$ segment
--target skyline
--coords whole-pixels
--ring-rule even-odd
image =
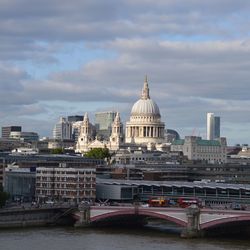
[[[43,1],[19,0],[2,0],[0,4],[0,40],[0,126],[21,125],[24,131],[38,132],[40,136],[51,136],[54,125],[61,116],[90,114],[92,123],[95,112],[112,110],[120,112],[123,124],[127,121],[133,104],[139,99],[145,75],[148,76],[151,97],[159,106],[162,118],[167,128],[177,130],[182,137],[193,134],[206,138],[206,113],[211,112],[221,117],[221,136],[227,137],[228,145],[250,143],[250,112],[249,107],[250,49],[249,30],[250,18],[248,14],[250,10],[250,2],[226,0],[203,2],[196,0],[181,1],[167,0],[162,1],[140,0],[76,1],[70,3],[64,0]]]

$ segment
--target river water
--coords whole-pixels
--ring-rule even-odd
[[[192,239],[181,239],[174,231],[161,229],[152,229],[152,227],[148,227],[136,229],[98,228],[76,229],[72,227],[50,227],[48,228],[10,229],[0,230],[0,250],[124,250],[128,249],[143,250],[161,250],[165,249],[172,250],[223,250],[227,249],[234,250],[243,250],[250,249],[250,240],[246,239],[214,238]]]

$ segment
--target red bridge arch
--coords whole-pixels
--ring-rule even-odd
[[[116,211],[109,212],[99,215],[91,217],[90,220],[92,222],[96,222],[104,219],[113,218],[119,216],[133,215],[144,216],[148,217],[157,218],[172,222],[183,227],[184,227],[188,224],[186,222],[180,219],[167,215],[159,213],[153,211],[149,211],[141,209],[137,210],[136,209],[131,207],[131,209],[124,209]]]
[[[221,225],[227,224],[233,222],[239,222],[250,221],[250,215],[239,215],[239,216],[224,218],[218,219],[201,224],[200,227],[202,229],[207,229]]]

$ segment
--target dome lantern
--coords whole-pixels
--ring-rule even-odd
[[[145,100],[150,99],[149,93],[149,89],[148,85],[147,76],[145,76],[144,85],[142,90],[141,99]]]

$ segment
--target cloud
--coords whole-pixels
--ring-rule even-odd
[[[235,128],[249,123],[249,100],[250,58],[249,19],[250,2],[242,0],[237,1],[231,0],[210,1],[190,0],[186,1],[176,0],[109,0],[102,2],[95,0],[77,0],[73,3],[65,0],[22,1],[14,0],[2,0],[0,4],[0,114],[2,122],[21,121],[30,126],[28,122],[44,121],[46,125],[38,129],[43,133],[50,122],[52,128],[56,119],[65,112],[91,111],[113,107],[118,108],[125,114],[123,121],[127,119],[133,103],[139,98],[144,78],[147,73],[149,80],[151,97],[158,103],[166,125],[180,130],[182,135],[189,133],[196,127],[205,134],[205,112],[218,112],[223,118],[227,127],[227,134],[237,139]]]
[[[96,0],[74,1],[74,4],[65,0],[47,0],[39,1],[25,0],[23,1],[11,0],[0,2],[0,34],[1,42],[0,51],[2,60],[14,59],[23,60],[47,60],[53,62],[53,57],[57,51],[56,47],[63,46],[70,42],[95,42],[100,45],[105,41],[112,41],[117,38],[129,39],[137,37],[139,38],[172,39],[190,39],[201,36],[210,39],[226,39],[232,37],[243,38],[247,33],[249,37],[249,19],[248,14],[250,10],[250,3],[242,0],[236,2],[232,0],[210,1],[157,1],[140,1],[110,0],[102,2]],[[39,40],[45,43],[43,45],[39,44]],[[55,45],[52,51],[51,49],[52,44],[56,44]]]

